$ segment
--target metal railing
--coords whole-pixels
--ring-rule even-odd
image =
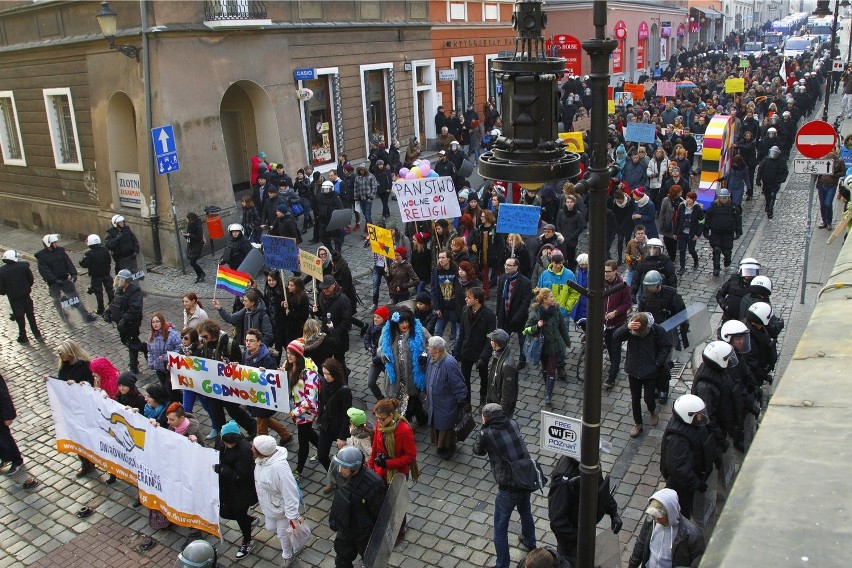
[[[249,20],[267,19],[267,15],[266,2],[250,0],[207,0],[205,3],[205,21]]]

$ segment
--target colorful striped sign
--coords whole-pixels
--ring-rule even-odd
[[[248,286],[251,275],[231,269],[221,265],[217,268],[216,288],[221,289],[236,296],[240,296],[244,294]]]

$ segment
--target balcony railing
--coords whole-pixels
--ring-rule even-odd
[[[267,20],[267,15],[266,2],[250,0],[207,0],[205,4],[205,21],[211,22],[218,21],[263,20]]]

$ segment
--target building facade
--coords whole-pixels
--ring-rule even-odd
[[[610,60],[611,83],[615,84],[621,80],[632,82],[658,62],[665,68],[670,57],[681,45],[685,45],[688,38],[687,28],[688,18],[686,6],[679,2],[624,1],[620,2],[608,2],[608,35],[619,42]],[[565,44],[578,46],[593,31],[592,2],[557,0],[546,3],[548,26],[546,32],[557,45],[560,35],[569,36]],[[578,76],[590,73],[590,59],[586,53],[577,49],[572,51],[579,59]]]
[[[203,2],[116,2],[111,7],[119,16],[114,42],[142,49],[138,59],[111,50],[96,21],[98,2],[5,2],[0,11],[0,135],[3,162],[0,166],[0,221],[16,227],[71,236],[105,232],[113,215],[120,212],[134,229],[148,258],[155,254],[152,221],[158,218],[163,262],[178,264],[180,240],[175,229],[189,211],[201,214],[206,206],[221,206],[226,219],[236,217],[234,194],[249,187],[251,157],[262,151],[271,162],[283,162],[290,174],[309,162],[322,172],[333,168],[342,152],[353,162],[365,158],[371,144],[407,144],[409,137],[434,138],[434,112],[442,100],[447,108],[470,101],[482,105],[493,88],[486,73],[488,57],[512,45],[511,1],[362,0],[257,2],[249,0],[207,0]],[[149,128],[171,125],[174,141],[152,140]],[[152,156],[175,146],[178,160]],[[440,81],[438,70],[457,69],[453,80]]]

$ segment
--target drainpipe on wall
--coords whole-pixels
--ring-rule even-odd
[[[153,141],[151,137],[152,123],[152,100],[150,80],[150,53],[148,36],[147,0],[140,0],[141,23],[142,29],[142,62],[145,103],[145,111],[147,150],[147,158],[150,198],[150,221],[154,256],[153,263],[162,264],[162,255],[159,238],[159,220],[156,193],[156,171],[153,150]]]

